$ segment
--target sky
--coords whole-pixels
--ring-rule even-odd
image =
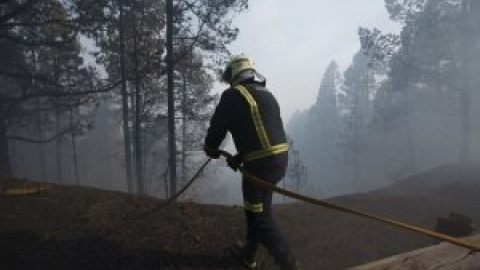
[[[259,72],[267,78],[267,85],[277,98],[282,111],[282,118],[286,124],[296,110],[303,110],[315,103],[323,72],[333,59],[338,63],[342,72],[348,67],[354,54],[359,50],[360,46],[357,33],[359,26],[368,27],[376,27],[381,30],[391,32],[398,32],[400,28],[399,24],[390,21],[383,0],[250,0],[248,10],[235,18],[234,23],[240,30],[238,38],[228,47],[233,55],[244,54],[252,58]],[[224,86],[217,86],[219,92],[223,90]]]

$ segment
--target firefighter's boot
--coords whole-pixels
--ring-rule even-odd
[[[258,265],[258,264],[255,257],[256,251],[256,247],[251,247],[247,245],[244,246],[241,242],[238,242],[232,246],[231,251],[233,256],[247,269],[257,269]]]
[[[281,270],[301,270],[298,265],[297,261],[293,255],[294,254],[288,254],[287,256],[280,260],[278,262],[279,265]]]

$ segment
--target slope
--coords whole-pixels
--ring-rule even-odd
[[[138,220],[131,221],[163,201],[147,197],[132,197],[121,193],[105,191],[89,188],[54,185],[47,194],[23,196],[10,196],[0,195],[0,269],[205,269],[237,269],[226,251],[233,241],[244,238],[243,208],[234,206],[202,205],[190,203],[177,203],[160,209],[151,215]],[[343,269],[434,244],[432,239],[376,222],[355,217],[308,205],[299,203],[288,205],[276,205],[277,219],[291,240],[293,247],[305,269]],[[480,224],[480,179],[479,166],[466,166],[453,165],[442,167],[402,181],[377,191],[334,198],[332,202],[383,215],[430,228],[434,227],[436,218],[454,211],[470,215],[476,224]],[[261,269],[276,269],[263,249],[260,255]],[[19,185],[17,181],[9,185]]]

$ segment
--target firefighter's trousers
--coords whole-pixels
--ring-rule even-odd
[[[277,263],[281,264],[289,256],[290,250],[288,242],[274,220],[272,210],[272,199],[273,191],[263,190],[258,188],[244,177],[242,184],[244,202],[247,227],[247,238],[245,250],[247,257],[254,258],[258,247],[261,243],[267,249],[274,258]],[[268,164],[255,164],[249,165],[247,164],[243,167],[250,173],[273,184],[277,184],[284,177],[287,165],[286,157],[280,157],[279,161]]]

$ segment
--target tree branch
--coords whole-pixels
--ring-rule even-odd
[[[70,44],[74,41],[76,40],[78,33],[77,29],[73,28],[72,27],[73,32],[71,35],[62,40],[58,41],[57,40],[29,41],[18,37],[7,35],[2,35],[3,38],[9,40],[14,43],[20,45],[27,47],[46,46],[52,46],[52,47],[61,45]]]
[[[38,139],[25,138],[25,137],[13,135],[7,135],[6,138],[9,141],[20,141],[30,143],[35,143],[39,144],[44,143],[48,143],[64,135],[73,131],[73,129],[72,128],[68,128],[49,138],[40,140]]]
[[[50,79],[49,77],[37,74],[33,74],[26,72],[15,72],[10,70],[6,70],[0,69],[0,75],[2,75],[8,77],[30,80],[32,80],[33,79],[40,83],[44,83],[55,87],[62,87],[62,86],[55,82],[51,80]]]
[[[29,27],[33,27],[44,26],[50,24],[59,24],[67,27],[74,28],[73,24],[92,22],[108,22],[108,20],[106,19],[55,19],[51,19],[53,20],[48,20],[40,22],[29,21],[21,22],[11,22],[2,24],[3,27],[10,28],[18,26]]]
[[[9,102],[20,102],[35,98],[44,97],[60,97],[79,96],[93,94],[105,93],[110,91],[120,85],[121,81],[119,81],[100,89],[95,89],[82,91],[70,92],[64,92],[55,90],[38,92],[32,93],[28,95],[25,95],[21,97],[0,97],[0,103]]]
[[[40,1],[41,0],[27,0],[26,2],[18,6],[12,11],[0,17],[0,25],[2,25],[9,21],[11,19],[17,16],[23,12],[25,11],[36,3]]]

